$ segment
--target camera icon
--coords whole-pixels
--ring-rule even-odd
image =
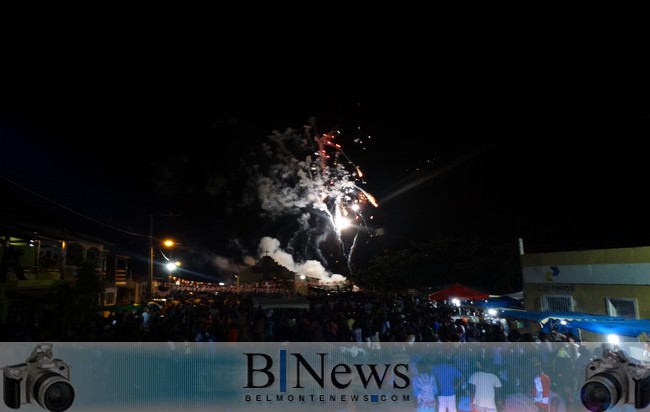
[[[43,408],[53,412],[63,412],[71,406],[74,400],[75,393],[70,381],[70,367],[60,359],[53,358],[52,344],[42,343],[36,346],[26,361],[22,363],[3,367],[3,396],[5,404],[11,409],[19,409],[22,404],[38,403]]]
[[[594,359],[586,367],[585,383],[581,386],[580,397],[583,404],[589,411],[606,411],[618,405],[627,404],[633,405],[637,409],[642,409],[650,404],[650,370],[646,365],[634,363],[628,359],[624,352],[617,348],[612,350],[605,350],[602,359]]]

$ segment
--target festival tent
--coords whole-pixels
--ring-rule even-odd
[[[545,323],[550,320],[571,321],[589,321],[593,322],[614,321],[621,321],[625,318],[618,316],[600,315],[580,312],[560,311],[532,311],[513,309],[503,309],[498,312],[501,317],[534,321],[540,323]]]
[[[489,299],[490,294],[455,283],[451,286],[433,293],[428,296],[429,300],[434,301],[448,301],[455,298],[462,300],[474,300]]]
[[[577,328],[586,330],[594,333],[606,335],[617,335],[637,338],[643,334],[650,335],[650,320],[623,320],[601,321],[596,322],[587,320],[574,320],[567,322],[566,326],[572,328]]]
[[[577,322],[586,322],[583,324],[592,325],[601,324],[607,322],[623,322],[625,318],[618,316],[601,315],[581,312],[559,311],[532,311],[512,309],[500,309],[499,316],[503,318],[507,318],[532,321],[537,323],[541,326],[541,330],[550,334],[555,331],[566,335],[570,333],[581,337],[580,329],[573,325]]]

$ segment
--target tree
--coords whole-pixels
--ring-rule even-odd
[[[453,283],[463,283],[497,293],[507,293],[521,288],[521,273],[516,245],[507,243],[489,242],[481,238],[447,237],[438,235],[427,242],[413,242],[406,248],[371,258],[367,267],[357,272],[353,280],[362,288],[380,291],[393,292],[447,285]]]
[[[408,285],[401,283],[400,275],[404,270],[403,256],[397,253],[372,257],[367,268],[359,271],[354,276],[353,281],[364,289],[380,292],[398,292],[395,288],[399,285],[400,289],[408,288]]]

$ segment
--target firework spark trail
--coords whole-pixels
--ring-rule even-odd
[[[324,178],[329,179],[330,189],[329,196],[334,199],[332,203],[332,225],[337,235],[337,240],[341,246],[342,256],[347,257],[346,262],[349,272],[351,272],[351,261],[358,237],[358,232],[356,232],[348,253],[343,242],[340,223],[347,219],[348,214],[354,213],[357,220],[360,220],[367,231],[366,223],[362,213],[360,205],[369,202],[374,206],[378,206],[374,197],[353,182],[362,179],[363,174],[358,166],[352,162],[342,149],[340,145],[333,142],[335,134],[327,133],[320,136],[313,136],[318,145],[318,151],[321,161],[322,174]],[[345,165],[338,160],[342,156],[356,173],[356,177],[346,169]],[[333,165],[329,167],[327,160],[334,159]],[[327,148],[334,151],[333,155],[328,153]],[[335,176],[330,175],[332,170],[336,171]],[[338,182],[334,179],[338,178]]]
[[[316,257],[326,263],[327,259],[320,246],[334,234],[349,270],[352,253],[356,244],[358,231],[354,237],[351,247],[347,250],[342,238],[343,223],[352,219],[357,222],[356,228],[367,228],[363,214],[367,204],[378,207],[375,198],[356,184],[363,178],[360,168],[349,160],[338,144],[334,143],[335,134],[324,134],[316,137],[309,133],[299,134],[289,128],[285,133],[273,132],[265,143],[258,163],[248,170],[257,193],[257,197],[266,216],[274,220],[289,217],[295,217],[298,228],[287,243],[289,247],[300,253],[300,258]]]
[[[358,186],[355,182],[363,179],[363,174],[360,168],[349,159],[342,149],[340,145],[333,142],[335,135],[327,133],[317,137],[312,138],[318,143],[318,154],[320,158],[322,172],[324,179],[329,180],[330,188],[328,195],[335,199],[333,203],[343,216],[347,216],[352,208],[352,206],[370,202],[373,206],[378,207],[377,203],[373,196]],[[343,157],[354,170],[357,173],[350,173],[342,162],[339,161],[339,157]],[[331,159],[334,159],[332,167],[326,162]],[[328,153],[327,148],[335,152],[332,154]],[[334,228],[338,227],[335,219]],[[362,192],[362,196],[354,192]],[[340,236],[340,230],[337,230]]]

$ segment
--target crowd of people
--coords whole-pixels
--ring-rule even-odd
[[[428,345],[426,359],[415,359],[413,369],[418,370],[427,393],[433,393],[433,399],[420,392],[423,408],[434,403],[446,406],[447,410],[495,410],[507,412],[533,410],[583,410],[579,397],[586,364],[599,354],[572,335],[550,336],[541,330],[537,333],[523,332],[516,322],[484,317],[480,311],[468,316],[458,316],[457,308],[433,303],[424,297],[359,293],[324,294],[304,297],[309,305],[301,309],[279,308],[267,309],[255,305],[256,295],[229,291],[200,293],[179,291],[169,296],[165,304],[148,304],[137,310],[99,312],[77,324],[53,319],[52,324],[30,329],[15,327],[12,335],[3,337],[5,341],[36,341],[123,342],[127,341],[168,342],[345,342],[367,351],[378,350],[388,343],[399,342],[406,344],[428,343],[441,345]]]

